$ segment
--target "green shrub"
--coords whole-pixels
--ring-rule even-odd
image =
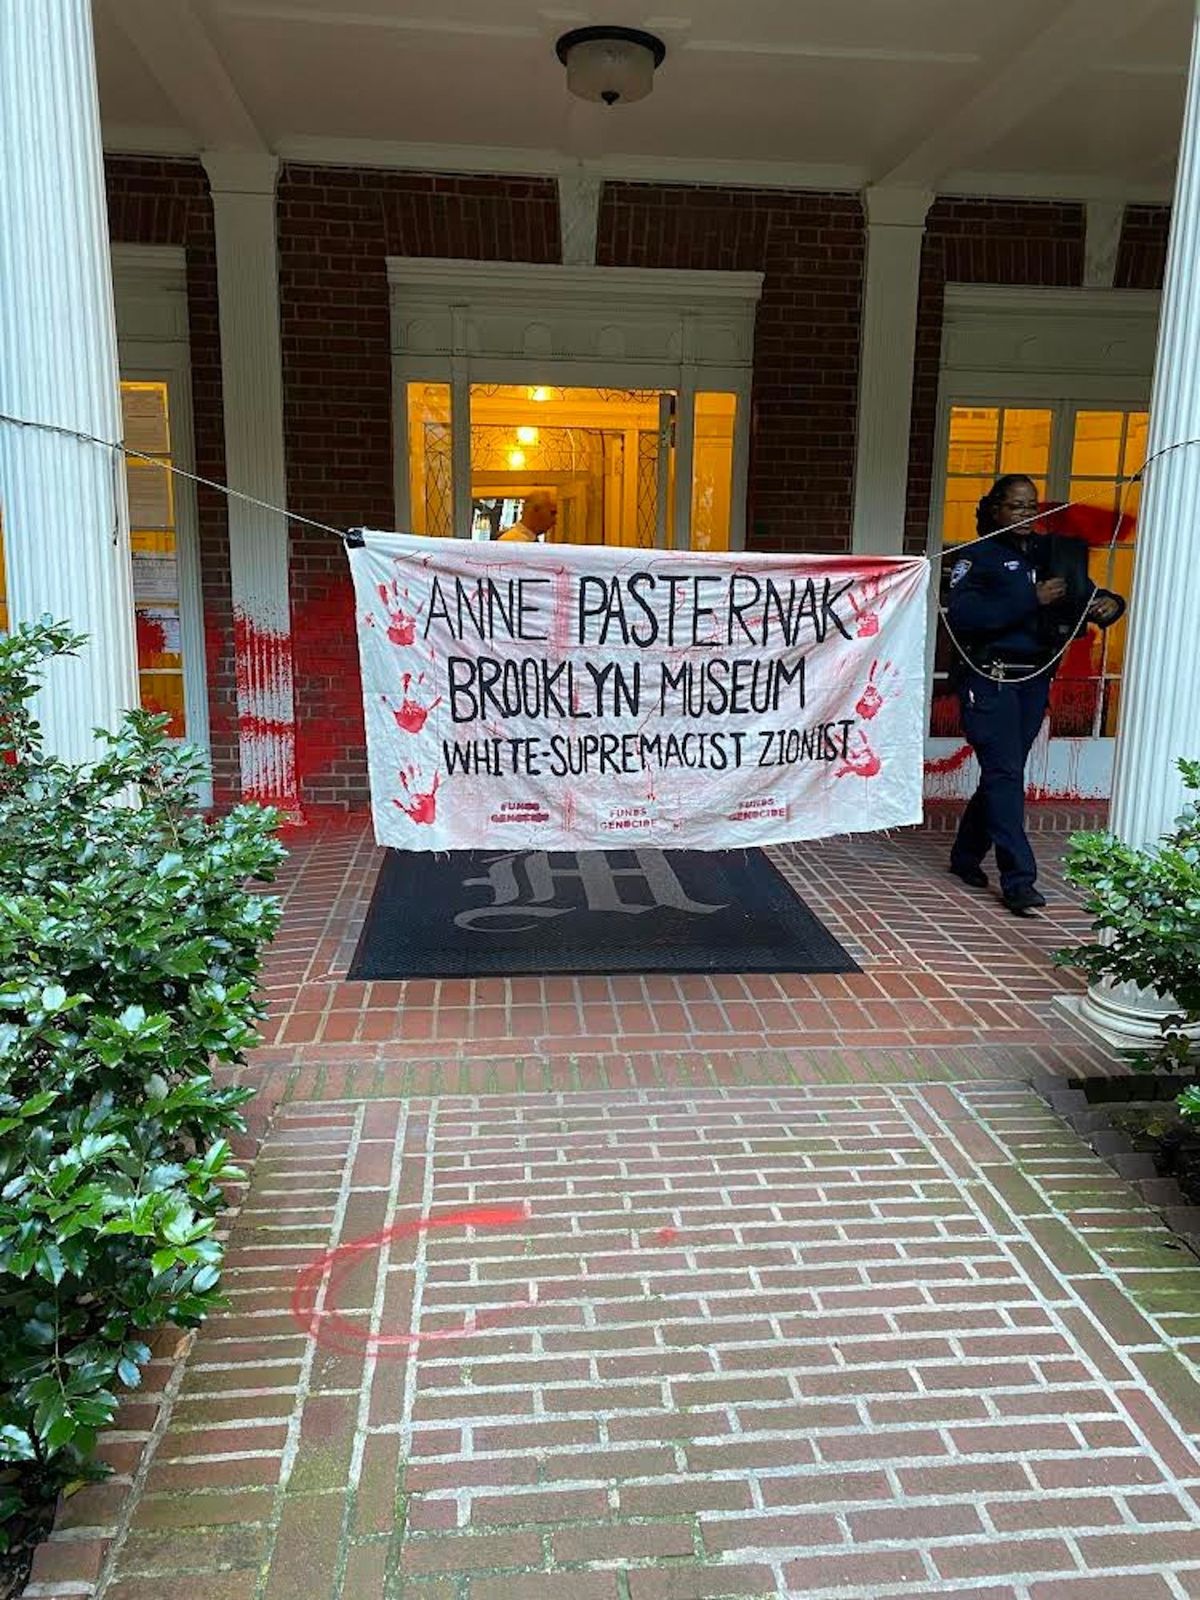
[[[149,1354],[144,1335],[165,1322],[196,1325],[215,1300],[223,1248],[213,1234],[226,1182],[239,1177],[225,1135],[244,1128],[239,1110],[250,1091],[214,1085],[211,1064],[236,1065],[255,1041],[261,1010],[254,991],[263,950],[279,923],[277,902],[246,887],[250,880],[270,880],[282,856],[275,812],[249,805],[208,821],[191,805],[203,760],[166,739],[164,716],[130,713],[91,767],[68,766],[46,755],[30,703],[48,658],[77,653],[84,640],[48,620],[0,642],[0,1463],[0,1530],[72,1479],[87,1475],[98,1431],[114,1417],[117,1386],[135,1387]]]
[[[1179,1008],[1163,1022],[1161,1045],[1152,1065],[1184,1067],[1193,1059],[1193,1048],[1183,1029],[1200,1021],[1200,799],[1192,798],[1156,849],[1135,849],[1104,833],[1081,833],[1071,839],[1066,864],[1067,879],[1086,890],[1086,906],[1099,940],[1058,953],[1058,963],[1081,968],[1092,981],[1130,982],[1170,1000]],[[1181,760],[1178,764],[1190,795],[1200,795],[1200,762]],[[1185,1095],[1179,1104],[1187,1116],[1200,1114],[1200,1098]]]

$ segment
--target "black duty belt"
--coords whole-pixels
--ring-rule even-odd
[[[1016,679],[1025,678],[1043,671],[1046,663],[1021,662],[990,660],[980,664],[976,670],[998,681],[1010,681]]]

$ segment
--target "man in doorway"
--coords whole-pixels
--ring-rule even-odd
[[[520,520],[499,535],[499,540],[517,542],[539,542],[554,530],[557,518],[557,505],[550,491],[538,489],[531,492],[524,501]]]

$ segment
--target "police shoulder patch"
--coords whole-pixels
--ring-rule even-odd
[[[971,571],[972,563],[969,559],[964,558],[957,561],[951,569],[950,578],[950,586],[954,587]]]

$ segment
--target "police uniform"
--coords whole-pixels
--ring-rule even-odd
[[[1024,826],[1024,769],[1046,712],[1055,655],[1065,641],[1085,629],[1084,615],[1092,598],[1111,597],[1122,613],[1125,603],[1105,590],[1093,590],[1087,575],[1087,551],[1080,541],[1051,535],[999,536],[969,546],[951,567],[946,609],[949,626],[972,665],[956,660],[954,680],[960,701],[964,734],[980,762],[980,782],[964,813],[951,854],[951,870],[961,874],[977,874],[990,847],[994,845],[1004,898],[1017,901],[1034,889],[1038,869]],[[1065,577],[1068,593],[1053,606],[1039,606],[1036,585],[1051,575]]]

